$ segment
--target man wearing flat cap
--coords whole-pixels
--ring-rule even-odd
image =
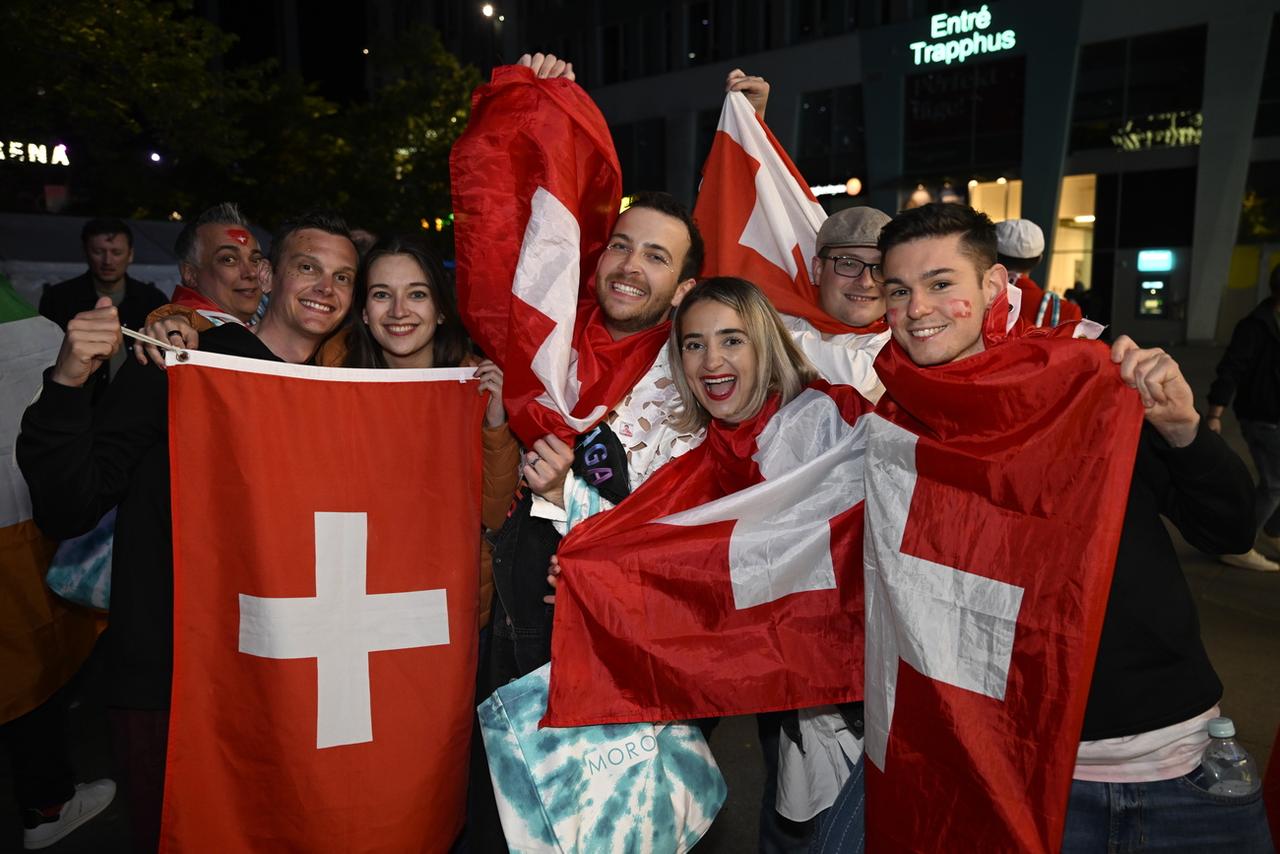
[[[851,385],[871,401],[877,400],[883,390],[873,368],[875,357],[888,338],[882,289],[872,276],[882,257],[875,245],[880,229],[890,218],[881,211],[867,207],[856,207],[840,211],[826,219],[819,231],[811,264],[812,281],[818,291],[818,302],[822,312],[848,331],[835,333],[822,332],[804,318],[782,315],[783,322],[804,354],[829,382]]]
[[[1016,286],[1022,293],[1020,316],[1029,326],[1055,327],[1067,321],[1083,319],[1080,306],[1061,298],[1058,294],[1041,289],[1029,276],[1030,271],[1041,262],[1045,245],[1043,232],[1039,226],[1027,219],[1011,219],[996,223],[998,262],[1009,271],[1011,284]]]

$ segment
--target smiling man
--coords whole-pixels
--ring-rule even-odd
[[[94,412],[84,383],[122,345],[118,310],[104,296],[93,309],[73,317],[55,365],[46,374],[40,397],[25,412],[17,445],[17,460],[31,491],[34,521],[48,535],[61,540],[84,533],[109,509],[118,506],[112,565],[111,623],[106,635],[108,702],[118,762],[125,779],[137,850],[155,850],[158,839],[172,665],[173,551],[169,501],[168,390],[165,372],[129,361]],[[350,306],[358,256],[345,224],[336,216],[312,213],[286,223],[273,242],[273,298],[262,321],[253,330],[232,322],[203,333],[199,343],[209,352],[302,364],[343,320]]]
[[[1191,545],[1210,554],[1244,550],[1252,541],[1252,483],[1240,459],[1200,420],[1190,388],[1175,361],[1159,349],[1143,350],[1122,336],[1111,350],[1122,380],[1139,392],[1145,411],[1078,747],[1062,849],[1069,852],[1114,849],[1272,851],[1260,795],[1212,795],[1200,759],[1208,739],[1207,723],[1218,715],[1223,688],[1201,641],[1195,603],[1161,515],[1168,518]],[[938,368],[972,358],[970,383],[988,366],[1010,383],[1008,365],[993,359],[976,361],[1012,337],[1055,334],[1018,324],[1008,332],[1001,316],[987,316],[1002,305],[1009,274],[997,261],[995,226],[984,214],[956,204],[932,204],[902,213],[881,231],[887,316],[894,343],[917,367]],[[1085,384],[1093,378],[1057,374],[1056,382]],[[854,816],[859,798],[855,797],[834,821]],[[938,399],[934,407],[963,407],[966,400]],[[937,413],[963,424],[963,409]],[[886,397],[894,403],[893,377],[886,380]],[[1060,459],[1059,466],[1079,466],[1078,460]]]
[[[604,316],[604,325],[615,341],[653,327],[666,318],[670,310],[693,284],[701,258],[701,239],[696,253],[691,252],[696,234],[687,212],[666,194],[649,193],[637,195],[628,209],[620,215],[607,243],[598,260],[596,270],[596,295]]]
[[[885,308],[883,292],[873,273],[883,260],[877,244],[880,231],[891,218],[886,214],[871,207],[854,207],[839,211],[826,219],[818,232],[815,253],[812,263],[812,279],[819,291],[821,308],[833,318],[849,326],[863,328],[872,326],[884,318]]]
[[[543,665],[550,657],[551,610],[542,598],[550,591],[543,579],[565,526],[618,502],[662,464],[697,444],[693,436],[674,430],[668,422],[679,396],[670,377],[665,347],[659,346],[654,364],[592,434],[591,448],[607,448],[594,457],[597,470],[610,469],[611,475],[599,489],[570,473],[575,457],[574,449],[553,435],[543,436],[528,451],[522,471],[532,494],[524,498],[497,536],[494,553],[495,600],[489,681],[493,688]],[[666,321],[672,307],[694,283],[703,261],[703,241],[687,208],[665,192],[636,193],[629,208],[618,217],[595,267],[595,291],[602,325],[614,343],[647,333]]]
[[[182,283],[173,293],[173,305],[190,307],[209,323],[196,327],[201,330],[227,322],[252,323],[263,294],[261,276],[266,260],[248,222],[235,203],[225,202],[206,209],[184,227],[175,244],[174,250],[179,259],[179,267]]]

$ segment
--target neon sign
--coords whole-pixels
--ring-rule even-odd
[[[962,63],[972,56],[1010,50],[1016,46],[1016,32],[1011,29],[992,33],[982,32],[991,28],[992,18],[988,6],[984,4],[976,11],[965,10],[955,14],[940,13],[930,17],[930,37],[938,42],[919,41],[909,44],[915,65]],[[957,38],[947,39],[951,36],[961,36]]]
[[[0,161],[61,166],[70,166],[66,145],[62,144],[53,145],[51,152],[48,145],[29,142],[0,140]]]

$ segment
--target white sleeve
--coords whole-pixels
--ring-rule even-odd
[[[831,383],[852,386],[870,401],[876,402],[884,390],[874,370],[875,358],[890,336],[887,332],[871,335],[857,335],[853,334],[825,336],[805,321],[797,318],[787,318],[787,325],[794,341],[824,379]]]

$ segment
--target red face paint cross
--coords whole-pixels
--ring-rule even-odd
[[[225,233],[242,246],[247,246],[252,238],[251,234],[247,230],[240,228],[228,228]]]

